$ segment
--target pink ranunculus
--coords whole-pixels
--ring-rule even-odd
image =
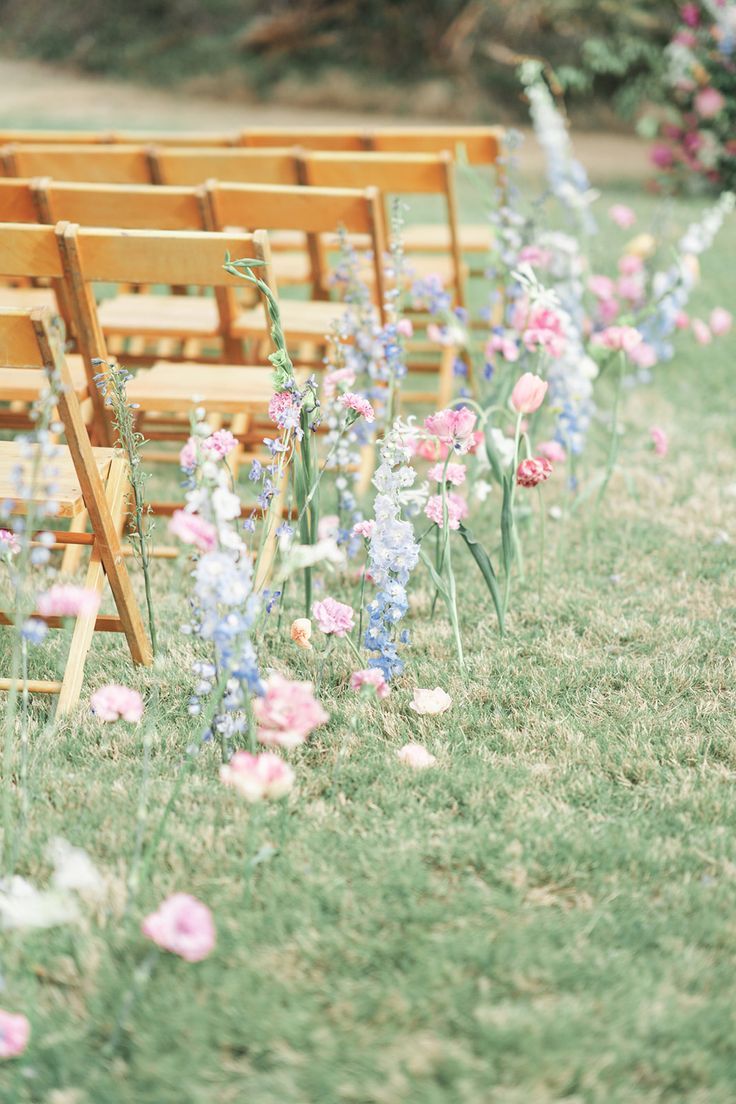
[[[396,752],[397,758],[404,764],[415,770],[427,769],[436,763],[436,759],[423,745],[416,743],[408,743],[401,748]]]
[[[650,156],[652,161],[657,168],[663,169],[667,169],[671,168],[674,162],[674,154],[671,147],[662,143],[658,143],[652,148]]]
[[[365,540],[369,540],[372,538],[375,527],[375,520],[371,519],[364,519],[355,523],[352,529],[352,533],[357,536],[362,536]]]
[[[700,90],[694,97],[694,106],[699,116],[704,119],[711,119],[718,115],[724,108],[726,101],[723,95],[716,89],[712,87],[707,87]]]
[[[263,800],[276,800],[286,795],[292,789],[294,781],[294,772],[288,763],[272,752],[265,752],[256,755],[245,751],[238,751],[231,758],[229,762],[220,768],[220,776],[222,783],[233,789],[247,801],[253,803]]]
[[[527,488],[533,488],[545,481],[552,475],[552,466],[548,459],[538,455],[537,457],[524,460],[520,463],[517,469],[517,485]]]
[[[8,529],[0,528],[0,552],[6,551],[12,555],[17,554],[20,550],[20,544],[15,534]]]
[[[519,379],[515,385],[511,394],[511,403],[517,413],[530,414],[538,410],[544,400],[549,384],[537,375],[527,371]]]
[[[530,351],[537,349],[544,351],[554,358],[561,356],[565,349],[566,339],[564,334],[562,320],[556,312],[547,307],[536,306],[531,312],[523,336],[524,346]]]
[[[519,359],[520,353],[519,345],[515,339],[507,335],[497,333],[493,333],[486,345],[486,356],[490,359],[494,353],[498,353],[506,360],[511,363],[515,362]]]
[[[446,470],[444,463],[438,463],[429,469],[428,474],[428,478],[434,482],[441,482],[445,481],[456,487],[465,483],[467,469],[464,464],[452,463],[448,464]]]
[[[191,471],[196,467],[197,461],[197,447],[196,440],[190,437],[180,451],[179,456],[179,463],[181,468],[186,471]]]
[[[621,229],[629,229],[635,224],[637,217],[633,209],[626,205],[622,204],[614,204],[609,209],[608,214],[612,221]]]
[[[555,440],[550,440],[539,443],[537,450],[539,456],[553,463],[564,463],[566,459],[566,451],[562,445]]]
[[[642,369],[651,369],[657,362],[657,353],[653,346],[643,341],[633,349],[629,355],[632,362],[638,367]]]
[[[307,650],[311,650],[312,646],[310,640],[312,633],[312,628],[311,621],[307,618],[297,618],[292,623],[290,630],[291,639],[301,648]]]
[[[340,518],[336,515],[327,515],[319,519],[317,531],[318,540],[336,539],[338,535],[340,526]]]
[[[407,318],[401,318],[396,325],[397,332],[403,337],[408,339],[413,336],[414,330],[412,320]]]
[[[21,1055],[26,1049],[30,1036],[30,1022],[24,1014],[16,1014],[0,1009],[0,1060],[12,1059]]]
[[[216,938],[212,914],[206,905],[191,895],[184,893],[176,893],[164,900],[157,911],[147,916],[142,923],[143,934],[161,948],[177,955],[191,963],[201,961],[209,955],[214,947]]]
[[[594,335],[592,340],[592,344],[614,351],[622,351],[629,355],[643,340],[641,333],[632,326],[610,326],[599,333]]]
[[[64,617],[93,616],[97,613],[100,603],[100,595],[96,591],[73,584],[56,584],[38,598],[38,613],[43,617]]]
[[[729,333],[732,327],[733,320],[732,315],[729,311],[721,307],[717,307],[712,310],[709,321],[711,332],[717,336],[723,336]]]
[[[588,281],[588,287],[592,294],[598,299],[605,300],[609,299],[613,296],[615,288],[614,282],[610,277],[600,274],[592,274]]]
[[[468,508],[467,501],[460,495],[451,492],[447,496],[447,503],[448,525],[451,530],[458,530],[461,522],[468,514]],[[434,495],[429,498],[425,507],[425,515],[442,529],[444,519],[442,495]]]
[[[205,439],[202,443],[202,447],[208,452],[219,459],[223,459],[231,452],[238,447],[238,442],[236,437],[227,429],[219,429]]]
[[[275,672],[265,682],[263,695],[254,699],[253,704],[254,715],[258,725],[257,737],[262,744],[290,749],[302,744],[312,731],[329,720],[329,716],[314,696],[312,683],[291,681]]]
[[[330,372],[325,375],[323,381],[323,391],[325,396],[329,398],[333,397],[339,384],[343,384],[350,388],[355,383],[356,375],[355,371],[351,368],[342,368]]]
[[[712,341],[712,334],[708,325],[700,319],[694,318],[691,322],[691,329],[697,343],[701,345],[709,345]]]
[[[382,700],[389,696],[390,692],[389,686],[381,670],[377,668],[369,668],[354,672],[350,679],[350,688],[355,691],[360,691],[364,686],[373,688],[377,697]]]
[[[184,510],[176,510],[172,516],[168,524],[169,531],[184,543],[193,545],[203,552],[208,552],[214,550],[217,544],[217,531],[214,525],[198,515]]]
[[[427,432],[439,438],[440,442],[452,446],[454,450],[460,453],[467,452],[472,443],[476,419],[476,414],[466,406],[458,409],[450,408],[435,413],[426,417],[424,423]]]
[[[668,437],[665,430],[658,426],[653,426],[650,430],[650,436],[654,449],[655,454],[660,457],[666,457],[669,446]]]
[[[314,602],[312,612],[319,629],[327,635],[333,635],[344,638],[354,627],[354,612],[351,606],[340,602],[328,596],[324,600]]]
[[[369,424],[375,420],[375,412],[370,402],[364,397],[356,393],[350,392],[345,392],[340,398],[339,402],[346,411],[353,411],[358,417],[362,416]]]
[[[432,689],[415,688],[413,698],[408,707],[416,713],[422,715],[436,715],[446,711],[452,706],[452,699],[442,688],[436,687]]]
[[[138,691],[121,685],[109,684],[99,689],[92,694],[90,700],[90,707],[93,714],[103,722],[112,722],[122,719],[130,723],[136,723],[140,721],[143,715],[144,709],[143,699]]]
[[[644,268],[644,262],[642,257],[632,253],[625,253],[619,258],[618,265],[619,273],[624,276],[632,276],[641,273]]]

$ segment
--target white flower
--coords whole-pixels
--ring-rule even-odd
[[[41,891],[20,876],[15,876],[0,884],[0,927],[6,930],[46,929],[76,921],[79,914],[76,902],[68,893],[59,891]]]
[[[475,498],[481,503],[485,501],[492,490],[492,485],[484,480],[476,480],[473,491]]]
[[[47,849],[47,854],[54,867],[52,878],[52,885],[59,891],[71,890],[94,899],[101,899],[105,893],[105,882],[86,851],[72,845],[61,837],[53,837]]]

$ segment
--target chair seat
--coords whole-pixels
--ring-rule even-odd
[[[219,316],[215,299],[192,295],[122,294],[111,299],[105,300],[98,306],[98,316],[104,332],[110,334],[140,337],[153,337],[216,336],[219,332]]]
[[[345,305],[339,302],[321,300],[317,301],[303,301],[283,298],[280,302],[282,324],[287,340],[321,340],[329,333],[332,323],[341,317],[345,310]],[[266,324],[263,309],[258,307],[240,312],[233,324],[234,335],[241,337],[250,337],[256,335],[266,335]]]
[[[14,441],[0,441],[0,499],[12,503],[9,513],[24,513],[27,503],[44,504],[49,497],[42,485],[52,481],[54,487],[53,500],[57,505],[56,517],[74,517],[84,509],[82,490],[68,449],[60,445],[53,459],[44,461],[45,472],[39,492],[28,499],[18,500],[16,482],[13,475],[15,469],[20,468],[24,478],[30,479],[34,462],[33,457],[27,455],[27,448]],[[92,448],[93,456],[101,477],[105,478],[111,460],[116,450],[108,448]],[[56,469],[52,478],[49,473],[51,468]]]
[[[129,384],[127,390],[129,399],[138,405],[142,411],[170,412],[175,413],[191,411],[195,395],[197,404],[220,413],[236,414],[240,413],[265,414],[273,393],[272,372],[265,366],[245,366],[190,362],[157,361],[151,368],[141,370]],[[263,311],[260,315],[262,328]]]
[[[447,252],[450,248],[450,236],[449,227],[445,224],[407,224],[401,233],[406,251]],[[459,230],[460,245],[463,252],[487,252],[492,247],[493,235],[489,223],[460,225]]]
[[[45,377],[44,371],[36,368],[18,369],[0,368],[0,399],[4,402],[18,402],[31,403],[37,399]],[[66,359],[70,369],[75,392],[78,396],[82,397],[87,393],[88,387],[86,374],[83,360],[81,356],[73,355],[67,355]]]
[[[0,287],[0,307],[16,309],[21,309],[43,307],[49,307],[56,315],[57,311],[57,301],[53,289],[49,288],[27,287]]]

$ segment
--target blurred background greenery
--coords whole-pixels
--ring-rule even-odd
[[[0,48],[4,53],[67,65],[89,72],[224,95],[236,99],[289,101],[311,106],[382,110],[454,118],[511,121],[522,116],[524,109],[513,70],[521,56],[540,56],[553,67],[579,125],[633,117],[658,84],[663,48],[676,24],[678,5],[672,0],[271,0],[113,0],[0,0]]]

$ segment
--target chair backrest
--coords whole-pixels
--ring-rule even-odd
[[[6,146],[2,155],[6,175],[29,178],[43,176],[65,181],[134,184],[153,183],[149,153],[144,145],[110,145],[89,143],[74,145],[50,143]]]
[[[145,185],[89,184],[36,179],[28,184],[41,220],[51,225],[63,220],[89,226],[111,226],[127,229],[204,230],[208,228],[206,219],[207,203],[206,190],[202,188],[182,188]],[[3,196],[0,181],[0,202]]]
[[[492,165],[496,163],[502,146],[504,128],[485,126],[434,126],[419,125],[411,127],[304,127],[299,129],[291,127],[251,127],[241,131],[240,140],[243,145],[260,147],[293,145],[308,149],[327,151],[353,151],[438,153],[447,150],[459,159],[464,158],[472,165]]]
[[[319,127],[301,128],[279,127],[250,127],[240,132],[240,143],[246,147],[302,147],[307,149],[341,151],[359,151],[371,148],[369,137],[355,128],[343,127]]]
[[[39,221],[39,213],[31,187],[30,181],[10,178],[0,178],[0,222],[11,222],[34,223]]]
[[[17,129],[0,129],[0,145],[9,144],[72,144],[76,145],[89,144],[146,144],[186,146],[231,146],[240,144],[240,135],[235,133],[169,131],[165,132],[63,130]]]
[[[297,162],[293,150],[287,148],[269,149],[202,149],[172,148],[159,147],[151,150],[151,156],[155,182],[162,185],[196,186],[209,179],[240,183],[254,183],[287,185],[299,183]]]
[[[444,198],[453,270],[453,282],[458,304],[464,304],[458,204],[453,157],[446,151],[434,154],[410,153],[362,153],[307,151],[303,150],[298,153],[302,182],[310,186],[333,187],[339,182],[344,187],[356,188],[377,187],[386,196],[433,194]],[[386,211],[384,230],[387,236],[388,216]]]
[[[383,312],[385,296],[383,265],[382,261],[386,248],[380,192],[376,189],[317,188],[297,186],[271,186],[223,183],[211,181],[208,186],[213,229],[221,231],[228,228],[302,231],[307,235],[314,287],[318,289],[326,288],[325,261],[320,234],[334,235],[341,227],[348,233],[369,236],[374,269],[374,286],[377,304]]]

